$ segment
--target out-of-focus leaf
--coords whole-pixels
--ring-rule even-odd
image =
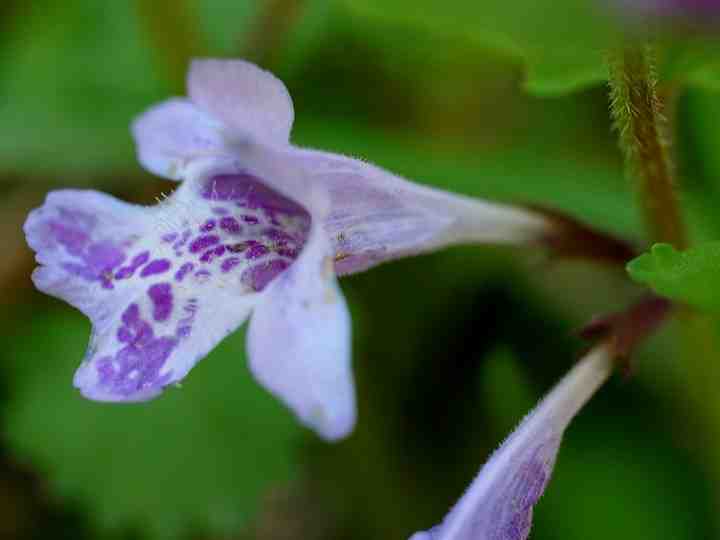
[[[234,0],[205,0],[192,2],[199,17],[198,23],[209,42],[212,53],[233,56],[242,52],[243,38],[262,8],[267,2],[263,0],[247,0],[238,2]]]
[[[652,538],[656,540],[672,540],[688,538],[713,538],[713,508],[709,500],[712,483],[686,453],[677,448],[670,437],[657,431],[658,422],[648,422],[632,411],[642,410],[643,402],[639,399],[633,406],[616,394],[615,406],[602,417],[598,413],[599,407],[594,403],[578,417],[567,433],[557,460],[554,477],[548,489],[536,508],[536,528],[531,536],[539,540],[581,538],[585,540],[604,540],[608,538]],[[594,400],[602,400],[603,390]]]
[[[3,120],[3,129],[0,138],[0,165],[4,171],[43,173],[109,173],[120,170],[124,171],[134,163],[134,151],[129,133],[129,123],[133,116],[167,93],[167,86],[162,80],[151,51],[145,42],[131,2],[94,2],[86,0],[66,3],[40,2],[28,4],[15,16],[16,24],[6,41],[5,60],[0,67],[0,114]]]
[[[627,269],[633,279],[650,287],[657,293],[675,300],[689,304],[699,308],[717,311],[720,310],[720,242],[710,242],[701,244],[682,252],[667,244],[655,244],[649,253],[645,253],[629,263]]]
[[[363,16],[376,25],[378,21],[406,26],[412,25],[431,34],[451,35],[520,60],[527,68],[525,86],[531,92],[542,95],[555,95],[570,92],[602,81],[607,78],[602,55],[609,48],[614,46],[617,31],[602,4],[584,0],[523,1],[509,2],[502,0],[479,2],[468,0],[456,0],[448,2],[427,1],[420,3],[410,0],[344,0],[353,17]]]
[[[678,111],[678,119],[679,133],[677,139],[678,153],[681,159],[681,185],[685,199],[693,203],[698,208],[696,214],[708,223],[699,240],[716,240],[720,232],[720,214],[717,210],[720,205],[720,138],[720,93],[707,90],[694,90],[686,93],[679,102]]]
[[[72,374],[83,354],[88,336],[88,326],[79,315],[64,311],[33,318],[25,333],[4,346],[5,364],[13,394],[8,414],[8,438],[17,455],[29,460],[47,474],[54,493],[84,504],[97,527],[115,530],[133,528],[147,532],[150,538],[177,538],[191,530],[236,531],[256,510],[259,497],[267,490],[288,480],[294,468],[292,450],[300,431],[290,413],[254,382],[245,366],[243,331],[233,334],[192,371],[181,389],[169,389],[163,397],[148,403],[125,405],[96,403],[82,399],[71,384]]]
[[[661,49],[662,53],[659,66],[659,74],[661,79],[683,85],[689,85],[697,88],[715,91],[720,90],[720,40],[706,36],[701,36],[696,38],[678,39],[669,42]]]
[[[266,2],[260,0],[234,1],[230,0],[187,1],[185,14],[166,15],[164,30],[162,14],[140,2],[101,2],[86,0],[63,3],[41,0],[18,8],[3,40],[3,61],[0,65],[0,114],[3,120],[3,129],[0,135],[0,173],[29,173],[33,175],[73,176],[77,181],[100,174],[104,177],[138,169],[129,124],[135,116],[156,102],[182,91],[186,56],[194,54],[234,57],[244,53],[244,38]],[[323,29],[326,16],[319,1],[302,11],[300,21],[278,45],[286,70],[303,59],[302,51],[311,48],[315,35]],[[176,45],[184,33],[187,43]]]

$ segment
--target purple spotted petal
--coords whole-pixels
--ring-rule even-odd
[[[612,370],[612,361],[608,350],[603,346],[592,351],[572,369],[492,456],[481,470],[466,492],[440,525],[426,532],[415,533],[409,540],[525,540],[530,532],[533,508],[543,492],[550,478],[563,433],[574,416],[609,376]]]
[[[114,274],[129,275],[137,260],[128,255],[142,252],[131,248],[136,241],[136,231],[151,226],[147,213],[140,207],[124,203],[102,193],[90,191],[64,190],[50,193],[44,205],[29,214],[24,228],[28,243],[36,253],[37,262],[41,265],[33,274],[33,280],[38,289],[64,300],[81,310],[96,324],[103,325],[113,316],[111,303],[120,295]]]
[[[251,369],[257,380],[294,410],[300,419],[329,441],[345,437],[353,428],[355,421],[355,400],[350,358],[350,317],[344,299],[337,285],[332,266],[332,252],[327,238],[321,228],[317,226],[299,260],[268,286],[267,297],[256,309],[250,323],[247,342]]]
[[[241,60],[200,60],[193,62],[188,79],[190,102],[174,100],[149,111],[137,122],[134,131],[143,163],[153,171],[163,170],[164,174],[193,176],[189,165],[205,154],[204,167],[215,167],[217,174],[250,171],[264,178],[272,189],[302,204],[313,213],[325,215],[324,226],[331,239],[338,274],[346,274],[364,270],[384,261],[431,251],[447,245],[466,242],[529,243],[545,237],[553,226],[544,218],[531,212],[439,191],[410,182],[372,165],[340,155],[300,149],[287,144],[293,118],[292,102],[282,82],[266,71]],[[235,226],[226,220],[225,227],[238,227],[255,219],[251,216],[241,218]],[[210,128],[209,117],[217,124],[217,133]],[[317,209],[315,200],[325,201]]]
[[[188,79],[188,91],[190,99],[200,108],[221,121],[228,127],[264,140],[280,143],[287,143],[292,125],[294,116],[292,100],[283,83],[272,74],[248,62],[240,60],[223,60],[206,59],[192,61]]]
[[[42,266],[33,275],[39,289],[69,301],[89,316],[93,323],[93,332],[87,356],[75,376],[75,385],[89,398],[107,401],[138,401],[154,397],[167,386],[178,381],[225,336],[243,323],[270,283],[292,265],[304,249],[312,218],[302,207],[271,189],[259,178],[248,174],[199,176],[183,183],[176,192],[157,207],[132,206],[92,191],[64,191],[51,193],[43,206],[31,213],[25,226],[28,240]],[[217,226],[217,212],[238,222],[245,216],[255,217],[253,224],[245,223],[241,228]]]

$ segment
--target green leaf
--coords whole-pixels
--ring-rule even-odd
[[[604,51],[615,45],[617,31],[609,17],[590,2],[571,0],[509,2],[504,0],[478,2],[470,0],[452,0],[448,2],[423,2],[421,9],[414,0],[345,0],[355,25],[358,18],[370,21],[372,25],[388,24],[406,27],[411,25],[421,32],[432,35],[449,36],[514,58],[526,67],[525,88],[538,95],[559,95],[587,87],[607,79],[603,57]]]
[[[659,67],[659,73],[661,80],[681,85],[687,85],[695,88],[716,91],[720,90],[720,40],[706,36],[695,37],[691,36],[683,39],[675,39],[664,44],[661,48],[662,55]]]
[[[98,528],[113,531],[135,528],[146,532],[149,538],[175,538],[197,529],[219,533],[235,532],[257,509],[258,500],[268,489],[286,483],[294,469],[293,450],[301,430],[288,411],[255,383],[244,364],[244,332],[234,333],[192,371],[180,389],[172,389],[155,401],[139,404],[105,404],[83,400],[72,386],[72,375],[82,357],[88,338],[88,325],[81,317],[65,310],[34,318],[25,327],[29,330],[6,346],[6,358],[14,360],[8,371],[13,394],[8,413],[8,438],[17,455],[28,458],[45,473],[55,494],[84,504]]]
[[[716,311],[720,309],[720,242],[708,242],[681,252],[667,244],[655,244],[650,252],[642,255],[630,262],[626,268],[634,280],[647,285],[660,295],[704,309]]]
[[[0,110],[3,120],[3,133],[0,137],[0,160],[3,170],[38,173],[79,172],[85,174],[100,173],[104,175],[134,167],[135,157],[129,126],[130,119],[150,104],[168,93],[167,86],[159,76],[162,70],[156,66],[143,41],[142,29],[130,3],[120,2],[101,3],[85,1],[62,4],[47,2],[33,4],[22,17],[18,15],[4,46],[3,53],[7,61],[0,66]]]

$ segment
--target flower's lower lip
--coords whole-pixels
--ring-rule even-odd
[[[43,250],[50,249],[56,270],[74,283],[72,291],[86,291],[106,305],[99,307],[107,321],[88,359],[91,369],[83,368],[83,392],[108,400],[132,401],[141,396],[155,395],[165,386],[183,375],[177,369],[175,356],[192,356],[183,352],[188,343],[201,338],[206,329],[199,327],[215,317],[218,294],[249,296],[261,292],[296,261],[304,246],[311,226],[311,215],[300,205],[271,189],[257,177],[247,174],[224,174],[185,182],[156,208],[130,207],[86,191],[74,198],[69,194],[54,197],[37,217],[37,229],[43,237]]]

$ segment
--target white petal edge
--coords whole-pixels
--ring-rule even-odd
[[[312,428],[324,439],[332,441],[346,437],[354,427],[356,416],[354,385],[351,364],[351,324],[349,312],[334,275],[329,242],[321,227],[315,225],[309,240],[301,255],[289,269],[275,279],[262,294],[266,297],[257,306],[250,321],[247,342],[251,371],[259,382],[293,410],[302,422]]]
[[[135,119],[130,128],[136,143],[138,159],[143,167],[154,174],[175,180],[183,179],[186,165],[195,158],[226,153],[222,131],[224,126],[186,99],[173,98],[150,108]]]
[[[232,130],[248,133],[262,140],[272,141],[276,143],[287,143],[294,119],[294,112],[292,100],[284,84],[272,74],[247,61],[239,60],[197,59],[192,62],[188,76],[188,94],[193,103]]]
[[[519,495],[515,490],[510,494],[506,488],[522,474],[529,461],[538,451],[542,452],[548,476],[551,472],[563,433],[572,419],[603,383],[609,378],[613,368],[612,356],[607,346],[601,345],[592,350],[570,371],[523,421],[486,463],[462,497],[439,526],[426,532],[415,533],[410,540],[477,540],[481,538],[496,538],[500,540],[523,540],[529,532],[529,521],[523,536],[497,534],[498,519],[517,510],[511,506],[517,503],[517,498],[502,499],[511,495]],[[531,507],[527,516],[528,521],[532,511]]]

